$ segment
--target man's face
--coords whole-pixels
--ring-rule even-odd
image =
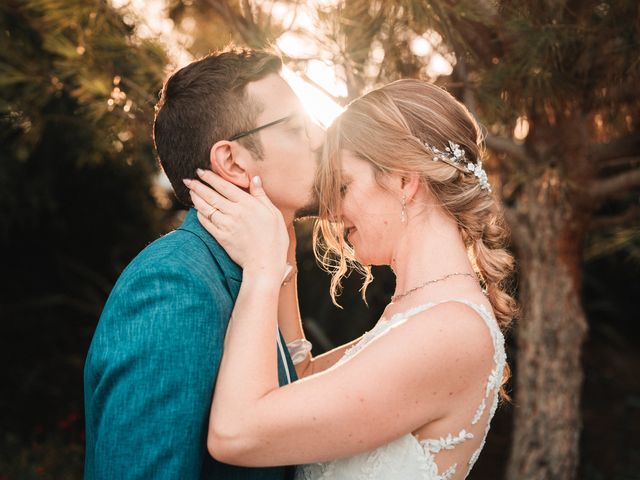
[[[273,74],[247,85],[247,93],[251,102],[257,102],[262,108],[256,119],[256,127],[264,125],[284,117],[291,116],[289,120],[263,129],[255,133],[262,144],[263,158],[254,162],[252,175],[260,175],[265,191],[275,206],[279,208],[288,222],[300,214],[311,214],[317,212],[317,202],[313,188],[318,159],[324,140],[325,132],[307,117],[299,100],[286,82],[279,75]]]

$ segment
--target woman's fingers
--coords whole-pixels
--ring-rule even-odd
[[[225,235],[226,235],[225,231],[218,226],[208,218],[204,215],[198,211],[197,216],[199,221],[204,228],[219,242],[223,242],[225,239]]]
[[[200,180],[189,180],[185,181],[190,193],[191,199],[198,213],[198,218],[203,227],[216,239],[234,261],[243,267],[266,269],[280,269],[280,260],[286,258],[286,252],[289,241],[281,214],[269,200],[262,187],[259,177],[252,179],[251,193],[246,192],[209,171],[198,171]]]
[[[216,174],[210,170],[197,169],[197,175],[219,193],[228,199],[233,202],[238,202],[249,195],[240,188]]]
[[[223,211],[215,206],[213,206],[203,199],[194,191],[190,191],[190,195],[193,203],[198,212],[199,216],[206,218],[208,222],[212,223],[218,227],[224,229],[225,222],[224,215],[225,215]]]
[[[196,194],[211,207],[213,207],[225,212],[228,212],[232,204],[228,199],[207,185],[198,180],[195,179],[191,180],[185,181],[185,185],[189,188],[190,191]],[[202,212],[206,214],[208,212],[203,209]]]

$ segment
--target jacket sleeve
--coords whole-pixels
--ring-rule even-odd
[[[93,386],[87,408],[93,410],[86,420],[93,422],[93,453],[92,472],[86,472],[86,478],[105,479],[198,479],[206,451],[206,436],[209,412],[215,379],[220,362],[225,332],[232,307],[230,295],[223,285],[223,278],[205,281],[184,269],[174,269],[138,271],[113,293],[100,320],[102,331],[96,334],[87,362],[93,363],[85,372]]]

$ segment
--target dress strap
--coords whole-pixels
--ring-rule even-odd
[[[487,380],[485,397],[488,397],[491,391],[500,388],[503,372],[506,362],[505,344],[504,337],[494,316],[483,304],[478,304],[462,298],[453,298],[446,300],[419,305],[394,315],[385,323],[387,328],[392,327],[396,324],[422,312],[441,304],[451,302],[455,302],[464,304],[474,309],[484,321],[488,329],[491,336],[494,349],[494,367]],[[473,424],[477,423],[484,409],[484,402],[482,403],[473,419]]]
[[[386,320],[382,317],[378,323],[370,330],[364,334],[359,342],[347,349],[341,361],[351,357],[356,353],[361,350],[374,338],[400,323],[405,321],[414,316],[438,305],[449,302],[457,302],[465,304],[474,309],[484,320],[491,333],[494,343],[494,353],[498,348],[498,340],[501,333],[495,320],[487,309],[482,304],[476,304],[465,299],[448,299],[442,301],[425,303],[410,308],[402,312],[398,312]]]
[[[436,306],[450,302],[455,302],[464,304],[472,308],[486,321],[490,320],[493,322],[497,323],[493,315],[483,304],[479,304],[462,298],[453,298],[435,302],[430,302],[418,305],[401,312],[399,312],[393,315],[386,321],[395,323],[400,320],[404,320],[416,315]]]

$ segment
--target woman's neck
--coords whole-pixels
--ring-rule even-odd
[[[443,214],[434,212],[430,215],[418,215],[409,219],[393,254],[391,262],[391,267],[396,276],[396,288],[395,295],[400,295],[429,281],[438,279],[452,273],[473,273],[473,269],[457,225],[454,220]]]

